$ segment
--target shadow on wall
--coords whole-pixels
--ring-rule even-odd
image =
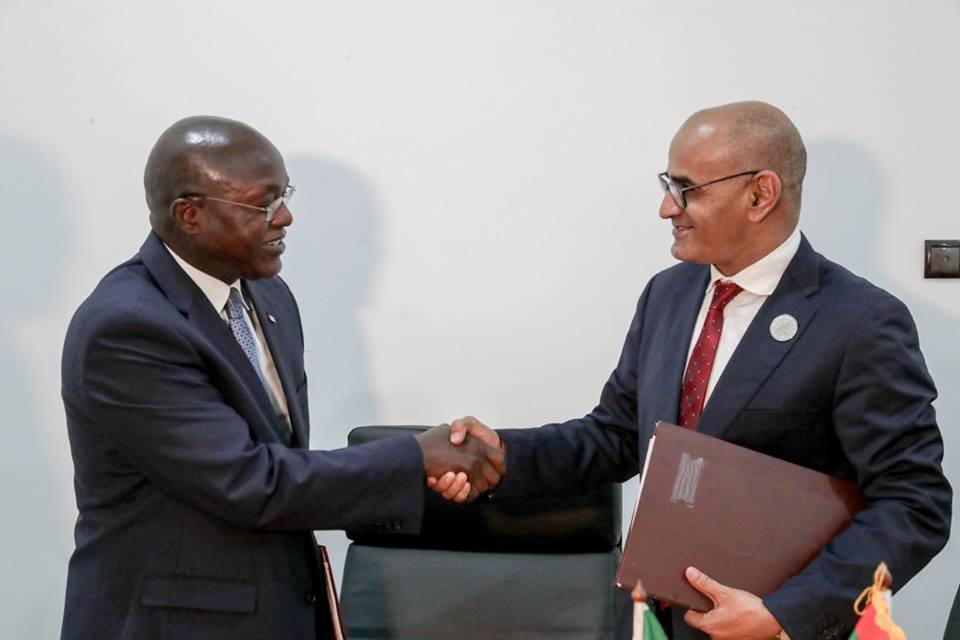
[[[64,595],[66,568],[62,552],[71,545],[72,532],[64,525],[65,493],[70,489],[56,485],[57,448],[40,420],[51,403],[59,404],[59,397],[40,397],[40,389],[59,388],[59,384],[31,385],[31,362],[28,345],[17,339],[55,310],[62,291],[68,238],[66,204],[61,177],[39,150],[22,140],[0,134],[0,179],[5,200],[3,217],[7,231],[0,236],[5,264],[1,295],[5,303],[4,331],[0,340],[0,398],[7,435],[5,446],[0,447],[0,502],[3,506],[3,542],[0,546],[0,618],[11,637],[58,637]],[[59,371],[59,361],[44,367],[44,371]],[[66,440],[65,428],[55,433]],[[59,344],[63,336],[48,336]]]
[[[960,398],[949,391],[960,385],[960,363],[953,348],[959,317],[946,306],[932,305],[914,293],[925,286],[922,274],[921,245],[908,247],[916,253],[916,269],[908,275],[915,284],[906,290],[896,290],[899,284],[891,280],[884,258],[881,240],[887,220],[893,215],[888,204],[889,176],[867,150],[850,141],[839,139],[814,139],[808,145],[809,167],[803,199],[801,227],[817,251],[905,300],[916,322],[925,359],[941,395],[935,403],[946,450],[945,472],[957,491],[960,468],[957,463],[960,440],[952,426],[960,416]],[[897,602],[897,620],[911,636],[936,638],[943,633],[960,571],[959,543],[954,540],[905,588]],[[956,300],[960,292],[960,281],[929,282]],[[960,228],[944,229],[944,236],[960,236]],[[956,517],[953,528],[953,538],[960,538]],[[918,216],[924,212],[905,211],[897,215]]]
[[[311,438],[314,447],[329,448],[345,446],[347,432],[354,426],[376,422],[378,412],[369,369],[370,361],[359,314],[371,297],[381,252],[380,243],[381,215],[373,188],[357,171],[335,160],[314,155],[292,155],[287,160],[288,173],[298,189],[291,207],[295,222],[289,231],[289,250],[283,274],[297,297],[303,319],[306,345],[306,368],[310,383]]]

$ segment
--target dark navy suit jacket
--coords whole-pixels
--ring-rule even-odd
[[[941,470],[942,442],[931,403],[937,395],[919,348],[916,328],[906,307],[893,296],[815,253],[805,238],[773,294],[764,303],[720,377],[698,424],[701,432],[817,470],[856,481],[869,504],[846,531],[836,537],[809,566],[763,600],[794,640],[846,638],[854,623],[852,604],[882,559],[889,565],[897,585],[903,585],[940,550],[948,538],[952,492]],[[506,499],[540,492],[575,491],[634,476],[642,465],[647,443],[657,420],[676,422],[681,382],[695,321],[708,283],[709,267],[682,263],[655,275],[642,293],[617,366],[603,388],[598,406],[584,418],[536,429],[504,430],[509,470],[496,495]],[[793,316],[800,326],[795,338],[781,343],[770,335],[771,320],[784,313]],[[683,624],[676,637],[700,637]],[[784,509],[783,527],[790,527],[789,509]]]
[[[169,255],[157,236],[150,234],[137,256],[111,271],[76,312],[66,335],[62,365],[62,391],[75,470],[75,487],[79,512],[75,533],[76,548],[69,565],[62,635],[65,639],[201,638],[206,639],[329,638],[329,620],[312,529],[364,528],[412,533],[418,532],[423,510],[424,474],[420,448],[410,436],[329,452],[309,450],[307,382],[303,366],[303,339],[298,308],[285,283],[278,277],[245,283],[281,379],[294,431],[291,445],[256,374],[216,309]]]

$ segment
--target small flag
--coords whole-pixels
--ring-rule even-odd
[[[881,562],[874,573],[874,584],[863,591],[854,604],[854,611],[859,616],[859,620],[849,640],[906,640],[906,636],[902,629],[893,622],[890,613],[890,599],[891,593],[889,588],[892,578],[885,564]]]
[[[668,640],[668,639],[659,622],[654,614],[649,608],[645,602],[634,602],[633,630],[633,640]]]

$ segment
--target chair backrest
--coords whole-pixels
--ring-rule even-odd
[[[433,640],[591,639],[629,637],[629,596],[613,585],[620,556],[621,486],[615,483],[587,494],[510,502],[492,500],[466,505],[451,504],[429,491],[421,534],[417,536],[347,531],[353,542],[348,550],[341,592],[344,620],[350,640],[378,639]],[[353,445],[377,439],[419,432],[425,427],[362,427],[352,430],[348,443]]]

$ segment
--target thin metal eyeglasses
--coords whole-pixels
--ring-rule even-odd
[[[288,205],[296,189],[294,185],[287,185],[284,190],[281,196],[265,206],[259,206],[215,197],[204,194],[190,194],[186,197],[195,197],[261,211],[265,216],[266,222],[270,223],[275,216],[281,205]]]
[[[694,185],[686,186],[682,186],[672,180],[666,172],[658,174],[659,183],[665,194],[669,192],[677,206],[682,209],[687,207],[686,192],[691,191],[706,186],[738,177],[757,174],[761,170],[750,170],[730,175]]]

